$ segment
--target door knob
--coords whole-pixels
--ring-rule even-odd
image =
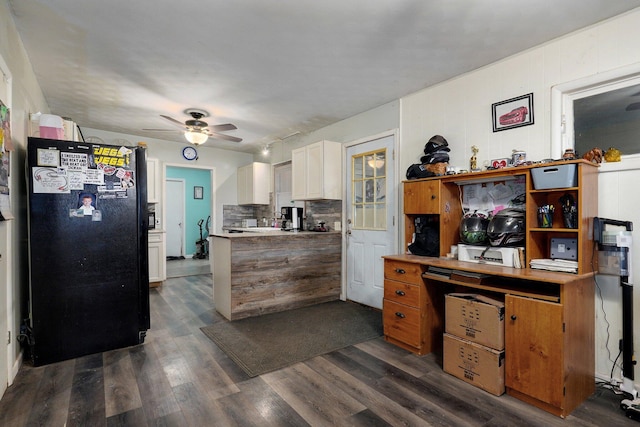
[[[515,320],[514,321],[517,319],[517,316],[515,315],[511,315],[511,320]]]

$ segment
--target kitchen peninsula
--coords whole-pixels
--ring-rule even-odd
[[[302,307],[339,299],[341,288],[341,232],[299,232],[271,231],[267,232],[224,233],[210,235],[212,250],[210,255],[213,278],[213,296],[215,309],[229,320],[233,320]]]

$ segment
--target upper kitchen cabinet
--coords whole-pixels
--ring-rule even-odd
[[[254,163],[238,168],[237,174],[238,186],[238,205],[269,205],[271,164],[255,162]]]
[[[149,158],[147,160],[147,203],[160,203],[160,185],[161,181],[160,176],[159,159]]]
[[[342,148],[340,143],[323,140],[292,151],[292,200],[342,199]]]

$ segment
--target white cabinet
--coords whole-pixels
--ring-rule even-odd
[[[342,199],[342,147],[340,143],[323,140],[292,151],[292,200]]]
[[[269,205],[270,180],[271,164],[255,162],[254,163],[238,168],[237,174],[238,200],[239,205]]]
[[[164,233],[163,231],[150,231],[148,235],[148,253],[149,275],[149,281],[151,287],[157,286],[166,279],[166,255]]]
[[[160,183],[161,181],[159,175],[159,163],[158,159],[148,158],[147,161],[147,199],[148,203],[160,203]]]

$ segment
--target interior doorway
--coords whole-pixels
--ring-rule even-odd
[[[166,223],[166,255],[168,260],[175,259],[185,259],[185,181],[181,179],[167,178],[166,181],[166,193],[171,195],[171,203],[167,203],[165,225]]]
[[[166,234],[166,278],[206,274],[210,273],[210,263],[208,255],[202,257],[202,249],[208,250],[208,244],[202,245],[202,239],[208,242],[208,235],[214,232],[216,219],[215,208],[216,193],[215,188],[215,169],[211,167],[180,164],[165,163],[163,169],[164,193],[162,208],[163,216],[163,223]],[[174,188],[176,180],[181,184],[181,188]]]

